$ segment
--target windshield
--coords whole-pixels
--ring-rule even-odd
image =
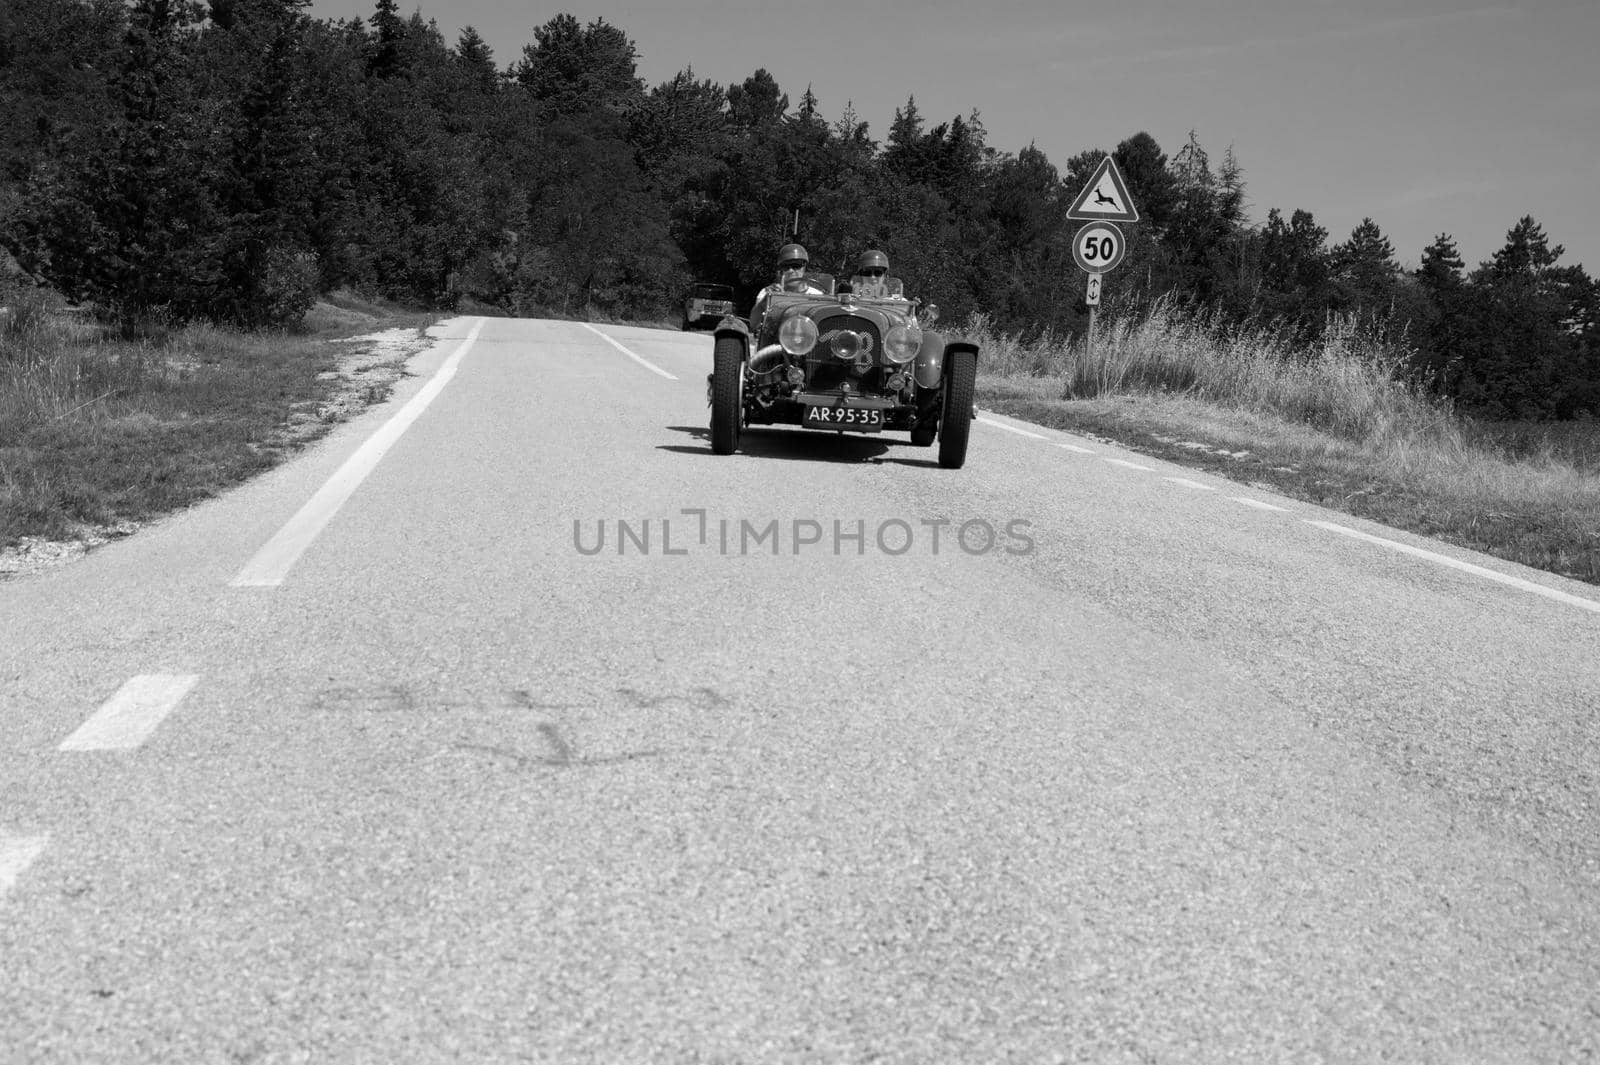
[[[731,287],[726,285],[706,284],[698,284],[694,287],[693,294],[694,298],[710,300],[731,300],[733,295]]]

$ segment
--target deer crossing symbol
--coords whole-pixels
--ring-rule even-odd
[[[1115,208],[1119,206],[1115,198],[1107,196],[1096,188],[1095,193],[1095,202],[1097,205],[1102,203],[1107,204]]]

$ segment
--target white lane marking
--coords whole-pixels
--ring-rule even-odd
[[[655,373],[669,380],[679,380],[676,376],[664,370],[630,350],[614,339],[588,323],[578,323],[585,328],[594,333],[626,356]]]
[[[131,749],[143,743],[200,679],[195,675],[138,675],[129,680],[68,738],[60,744],[59,750],[88,750]]]
[[[49,839],[48,835],[29,837],[16,837],[0,834],[0,898],[15,885],[22,874],[44,849]]]
[[[1407,544],[1379,537],[1338,524],[1310,519],[1301,519],[1310,525],[1431,561],[1522,590],[1600,614],[1600,601],[1580,597],[1555,589]]]
[[[281,584],[290,569],[390,448],[431,403],[455,374],[462,360],[488,321],[481,318],[464,340],[440,367],[426,385],[352,454],[312,497],[256,554],[230,583],[231,587],[273,587]]]
[[[1287,512],[1286,508],[1281,507],[1262,501],[1247,497],[1229,497],[1239,503],[1261,510],[1280,512]]]
[[[983,417],[979,417],[974,420],[987,425],[1028,438],[1042,440],[1049,439],[1044,435],[1025,430]]]
[[[1057,441],[1050,441],[1054,446],[1072,452],[1079,454],[1090,455],[1099,454],[1095,450],[1068,443]]]
[[[1163,479],[1174,484],[1196,490],[1205,491],[1215,491],[1213,486],[1180,477],[1174,477],[1170,476]]]
[[[1148,472],[1153,471],[1153,468],[1135,463],[1130,461],[1113,458],[1108,458],[1103,459],[1108,463],[1130,469]]]

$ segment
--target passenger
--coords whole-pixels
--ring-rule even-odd
[[[851,286],[853,294],[859,297],[873,299],[882,299],[890,297],[886,280],[889,270],[889,261],[887,255],[879,250],[873,249],[863,253],[857,264],[856,270],[851,279]]]

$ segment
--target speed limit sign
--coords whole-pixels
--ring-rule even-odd
[[[1074,238],[1072,248],[1075,260],[1082,270],[1090,274],[1109,272],[1120,263],[1126,251],[1126,243],[1119,227],[1107,222],[1093,222],[1080,229]]]

